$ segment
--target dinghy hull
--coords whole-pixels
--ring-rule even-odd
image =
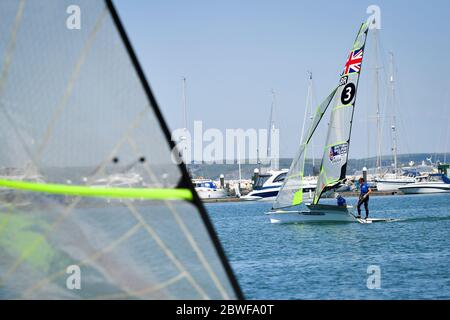
[[[290,211],[281,210],[273,211],[268,213],[271,223],[276,223],[280,224],[285,223],[307,223],[330,222],[359,222],[351,212],[352,207],[341,207],[326,205],[308,205],[309,211],[302,211],[298,210]]]

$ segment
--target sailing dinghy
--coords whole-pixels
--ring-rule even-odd
[[[321,204],[319,202],[324,193],[333,191],[345,180],[348,155],[355,103],[368,29],[368,23],[361,24],[361,26],[342,73],[338,85],[318,108],[309,128],[292,163],[289,171],[272,209],[268,214],[272,223],[321,222],[354,222],[369,223],[377,221],[385,221],[382,219],[371,219],[365,220],[356,218],[353,212],[353,207]],[[331,109],[330,121],[319,174],[317,186],[312,203],[306,205],[307,210],[300,210],[299,205],[303,203],[302,187],[304,183],[304,168],[306,157],[306,150],[321,120],[328,109]]]

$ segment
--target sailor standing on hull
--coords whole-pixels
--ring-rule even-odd
[[[369,215],[368,202],[369,204],[369,195],[372,191],[368,186],[367,182],[365,182],[364,178],[361,177],[359,180],[360,186],[360,193],[359,200],[357,205],[358,217],[356,218],[361,218],[361,205],[365,204],[364,205],[366,215],[365,219],[367,219]]]

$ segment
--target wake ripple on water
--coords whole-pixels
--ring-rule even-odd
[[[318,224],[272,225],[265,213],[270,209],[271,203],[222,203],[206,205],[210,215],[246,297],[255,299],[450,299],[450,195],[430,195],[428,196],[402,196],[374,197],[370,199],[370,218],[393,218],[392,223],[350,224]],[[367,269],[371,265],[378,265],[381,271],[381,290],[369,290],[366,285],[368,276]]]

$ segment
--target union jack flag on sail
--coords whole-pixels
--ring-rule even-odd
[[[363,55],[363,49],[361,48],[355,50],[351,52],[345,65],[343,75],[351,73],[359,72],[361,68],[361,66]]]

